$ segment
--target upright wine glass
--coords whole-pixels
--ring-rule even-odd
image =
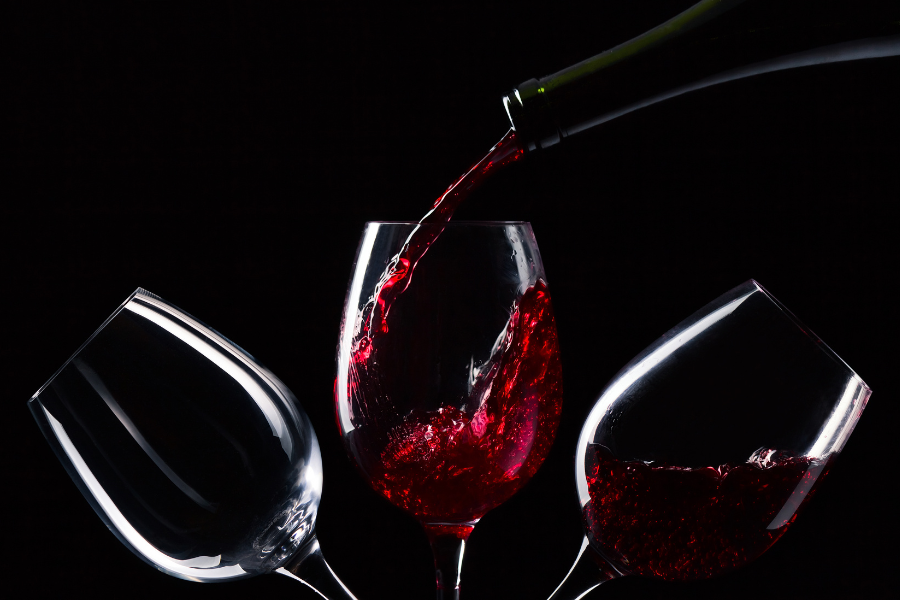
[[[532,477],[548,453],[559,422],[562,399],[562,378],[555,323],[540,255],[530,224],[517,222],[430,224],[368,222],[360,243],[345,306],[337,360],[335,399],[338,424],[348,453],[372,487],[423,524],[434,552],[438,598],[459,598],[459,573],[465,541],[481,517],[514,494]],[[428,251],[416,264],[405,264],[401,250],[426,238]],[[405,276],[403,294],[385,292],[401,268]]]
[[[575,600],[609,579],[630,574],[681,581],[713,577],[753,561],[783,535],[814,492],[854,428],[872,391],[837,355],[756,282],[751,280],[723,295],[669,331],[624,367],[605,388],[582,429],[576,452],[576,482],[586,533],[577,561],[551,599]]]
[[[308,418],[286,386],[239,347],[160,297],[138,288],[29,401],[30,410],[68,473],[102,520],[123,544],[144,560],[169,575],[200,582],[219,581],[275,572],[298,579],[330,600],[354,599],[324,562],[314,530],[322,483],[322,464],[317,439]]]

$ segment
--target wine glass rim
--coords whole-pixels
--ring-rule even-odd
[[[856,381],[871,394],[871,388],[845,361],[791,311],[754,278],[748,282],[753,285],[769,299],[788,318],[806,335],[815,342],[818,348],[836,362],[846,368],[852,378]]]
[[[499,226],[522,225],[530,225],[529,221],[514,221],[470,220],[453,220],[443,224],[445,227],[464,226]],[[418,221],[402,221],[380,220],[368,221],[365,224],[392,225],[405,225],[414,226],[421,223]]]
[[[79,355],[108,324],[124,309],[126,305],[130,302],[137,296],[146,296],[158,299],[160,297],[139,286],[135,291],[130,294],[104,321],[53,374],[32,396],[28,402],[30,403],[40,396],[41,394],[72,361],[75,357]]]

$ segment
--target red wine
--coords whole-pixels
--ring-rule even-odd
[[[365,345],[371,341],[371,337],[388,331],[387,317],[391,304],[407,287],[417,263],[442,232],[461,202],[493,172],[519,159],[525,152],[516,145],[515,131],[511,129],[488,153],[485,157],[456,180],[435,202],[432,209],[426,214],[384,271],[367,310],[363,311],[364,322],[360,324],[360,342]]]
[[[673,580],[689,580],[714,576],[741,566],[759,556],[783,535],[795,518],[799,508],[813,493],[827,469],[828,461],[796,456],[769,449],[759,449],[745,464],[700,468],[691,468],[638,461],[618,461],[603,445],[591,444],[586,452],[586,471],[590,500],[584,507],[583,516],[594,548],[624,572]]]
[[[474,373],[465,401],[433,411],[414,410],[398,421],[382,408],[391,405],[377,362],[376,338],[387,335],[390,306],[408,287],[415,266],[443,231],[458,205],[495,170],[519,159],[524,152],[515,144],[515,132],[511,130],[484,158],[452,184],[420,222],[385,269],[370,300],[360,312],[352,345],[347,397],[359,400],[363,414],[358,427],[344,438],[373,488],[438,532],[466,538],[476,520],[516,492],[534,473],[547,455],[559,423],[562,399],[562,378],[555,322],[546,283],[540,280],[526,290],[512,305],[511,315],[487,362]]]
[[[386,434],[387,442],[369,475],[371,485],[393,503],[425,522],[467,523],[475,521],[511,496],[532,477],[548,453],[559,423],[562,400],[562,378],[555,323],[546,284],[539,280],[516,303],[505,332],[487,363],[481,367],[466,404],[469,410],[446,406],[434,411],[413,411]]]

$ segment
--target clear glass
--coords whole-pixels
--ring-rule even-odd
[[[728,292],[672,329],[625,366],[602,391],[582,430],[576,452],[576,482],[587,534],[575,565],[551,599],[575,600],[610,578],[630,574],[682,581],[717,576],[755,559],[783,535],[813,493],[852,432],[872,391],[836,354],[755,281],[750,281]]]
[[[118,539],[146,562],[171,576],[202,582],[242,578],[275,571],[294,577],[312,576],[307,582],[330,598],[352,598],[323,562],[314,530],[322,486],[322,463],[316,436],[307,417],[288,388],[242,349],[189,315],[147,291],[138,288],[30,400],[28,406],[59,459],[93,508]]]
[[[420,226],[415,223],[367,223],[361,239],[346,300],[338,352],[335,397],[338,425],[349,455],[373,488],[421,522],[429,536],[435,557],[438,598],[457,598],[464,543],[482,515],[510,497],[530,479],[547,455],[558,425],[562,400],[562,379],[555,323],[538,246],[529,223],[513,222],[472,223],[450,223],[419,261],[405,291],[396,298],[386,315],[387,331],[371,335],[369,325],[385,270],[398,265],[400,250]]]

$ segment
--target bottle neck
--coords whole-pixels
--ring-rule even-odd
[[[900,55],[900,3],[869,0],[703,0],[657,27],[629,41],[547,77],[525,81],[502,99],[521,146],[527,150],[551,147],[564,138],[650,104],[708,86],[768,72],[813,65]]]

